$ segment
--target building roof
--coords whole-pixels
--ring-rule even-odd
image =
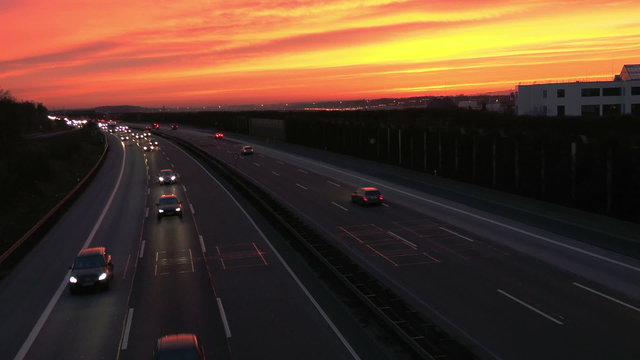
[[[622,69],[620,74],[621,80],[625,81],[632,80],[640,80],[640,64],[633,64],[631,65],[624,65]]]

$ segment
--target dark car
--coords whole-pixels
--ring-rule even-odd
[[[243,146],[241,152],[242,155],[252,155],[254,153],[254,149],[250,146],[246,145],[247,146]]]
[[[153,129],[158,129],[160,128],[160,124],[156,123],[153,123],[152,125]]]
[[[182,202],[178,199],[176,195],[165,195],[161,196],[157,205],[158,207],[158,219],[159,219],[165,216],[169,216],[176,215],[182,218]]]
[[[78,289],[87,288],[101,287],[107,290],[113,277],[113,267],[111,255],[108,254],[105,247],[97,247],[80,250],[73,264],[70,268],[71,272],[69,279],[70,292],[75,293]]]
[[[172,124],[171,127],[172,130],[177,130],[179,126],[176,124]]]
[[[177,181],[177,174],[171,169],[161,169],[160,172],[158,179],[159,179],[160,184],[175,184]]]
[[[142,146],[142,147],[144,151],[151,151],[156,149],[156,146],[151,143],[149,143]]]
[[[194,334],[183,333],[183,334],[164,335],[157,340],[156,348],[154,352],[154,360],[200,360],[205,359],[203,348],[200,344],[196,335]]]
[[[364,187],[358,189],[352,193],[351,198],[351,202],[364,205],[375,204],[382,204],[384,198],[378,189],[374,187]]]
[[[220,139],[224,138],[224,134],[221,132],[216,132],[214,136],[216,139]]]

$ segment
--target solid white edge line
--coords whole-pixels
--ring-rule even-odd
[[[125,328],[120,349],[122,350],[126,350],[128,346],[128,342],[131,328],[134,309],[130,308],[128,312],[127,317]]]
[[[596,258],[614,264],[639,272],[640,268],[585,250],[529,232],[507,224],[478,215],[472,213],[449,205],[404,191],[392,186],[385,185],[367,178],[352,174],[346,171],[326,165],[317,161],[313,161],[316,165],[354,178],[368,183],[389,189],[410,197],[420,200],[478,219],[540,240]],[[296,158],[308,161],[308,159],[301,157]]]
[[[141,247],[140,251],[139,258],[143,258],[144,251],[145,247],[145,240],[142,240]]]
[[[206,253],[206,250],[202,235],[198,235],[199,237],[199,239],[203,254],[204,253]]]
[[[70,275],[70,271],[68,271],[65,276],[61,284],[52,297],[34,326],[23,344],[14,358],[14,360],[22,360],[27,354],[53,309],[67,285],[67,280]],[[122,144],[123,150],[122,163],[118,179],[110,196],[104,208],[92,230],[82,247],[82,249],[87,248],[95,235],[103,220],[111,204],[120,185],[125,167],[126,156],[126,148]]]
[[[519,299],[511,295],[500,289],[497,289],[498,292],[516,302],[525,307],[546,318],[556,323],[557,324],[562,325],[564,324],[560,321],[552,317],[538,309]]]
[[[466,240],[470,242],[474,242],[474,240],[460,234],[456,232],[455,232],[443,227],[438,227],[442,230],[457,236]]]
[[[581,284],[574,282],[573,281],[573,285],[577,286],[583,289],[598,295],[609,300],[617,303],[633,310],[640,312],[640,308],[638,308],[634,306],[612,297],[598,291],[590,288]]]
[[[189,204],[190,209],[193,215],[194,213],[195,215],[195,211],[193,206],[190,202]]]
[[[223,324],[223,325],[227,339],[231,339],[231,334],[228,322],[224,308],[221,300],[218,296],[216,299],[218,305],[219,311]]]
[[[182,185],[184,192],[187,192],[187,189],[185,185]]]
[[[266,235],[261,230],[241,205],[223,185],[214,177],[197,161],[190,155],[179,147],[174,146],[195,162],[213,181],[217,183],[220,187],[231,199],[241,211],[263,239],[280,262],[316,309],[327,323],[334,333],[345,347],[353,358],[357,360],[361,360],[361,359],[347,340],[319,304],[285,261],[268,239]]]
[[[331,204],[332,204],[340,208],[345,211],[349,211],[348,209],[332,201]]]
[[[146,207],[145,212],[145,216],[143,217],[147,218],[148,217],[149,209],[150,208]]]

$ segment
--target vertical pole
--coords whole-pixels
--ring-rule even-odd
[[[399,127],[398,132],[398,165],[401,165],[402,163],[402,154],[401,137],[401,130]]]
[[[473,134],[472,155],[472,183],[476,183],[476,158],[477,148],[476,150],[477,142],[477,136]]]
[[[423,133],[423,171],[427,172],[427,132],[426,129]]]
[[[514,153],[514,171],[515,185],[515,189],[518,190],[519,188],[519,174],[520,176],[519,167],[519,144],[517,140],[515,140]]]
[[[497,178],[496,180],[497,175],[497,171],[496,150],[496,146],[497,138],[495,137],[493,138],[492,151],[492,186],[495,187],[497,182]]]
[[[545,151],[544,142],[541,143],[540,160],[540,198],[543,199],[545,198],[545,180],[546,182],[545,175]]]
[[[605,188],[606,194],[606,213],[610,213],[612,206],[612,164],[613,152],[610,146],[607,150],[606,165],[606,190]]]
[[[572,142],[571,145],[571,161],[570,168],[571,174],[570,195],[572,200],[575,200],[576,192],[576,180],[577,182],[576,175],[576,142]]]

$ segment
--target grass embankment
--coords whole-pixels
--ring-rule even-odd
[[[0,168],[7,169],[7,173],[3,174],[2,199],[2,221],[0,221],[0,255],[6,251],[28,231],[79,183],[98,161],[104,150],[104,136],[94,129],[81,129],[51,136],[24,140],[15,146],[0,162],[4,162]],[[15,260],[10,258],[9,264],[3,264],[0,279]],[[30,248],[37,242],[37,234],[34,239],[30,239],[23,247]],[[21,254],[25,250],[21,248]]]

